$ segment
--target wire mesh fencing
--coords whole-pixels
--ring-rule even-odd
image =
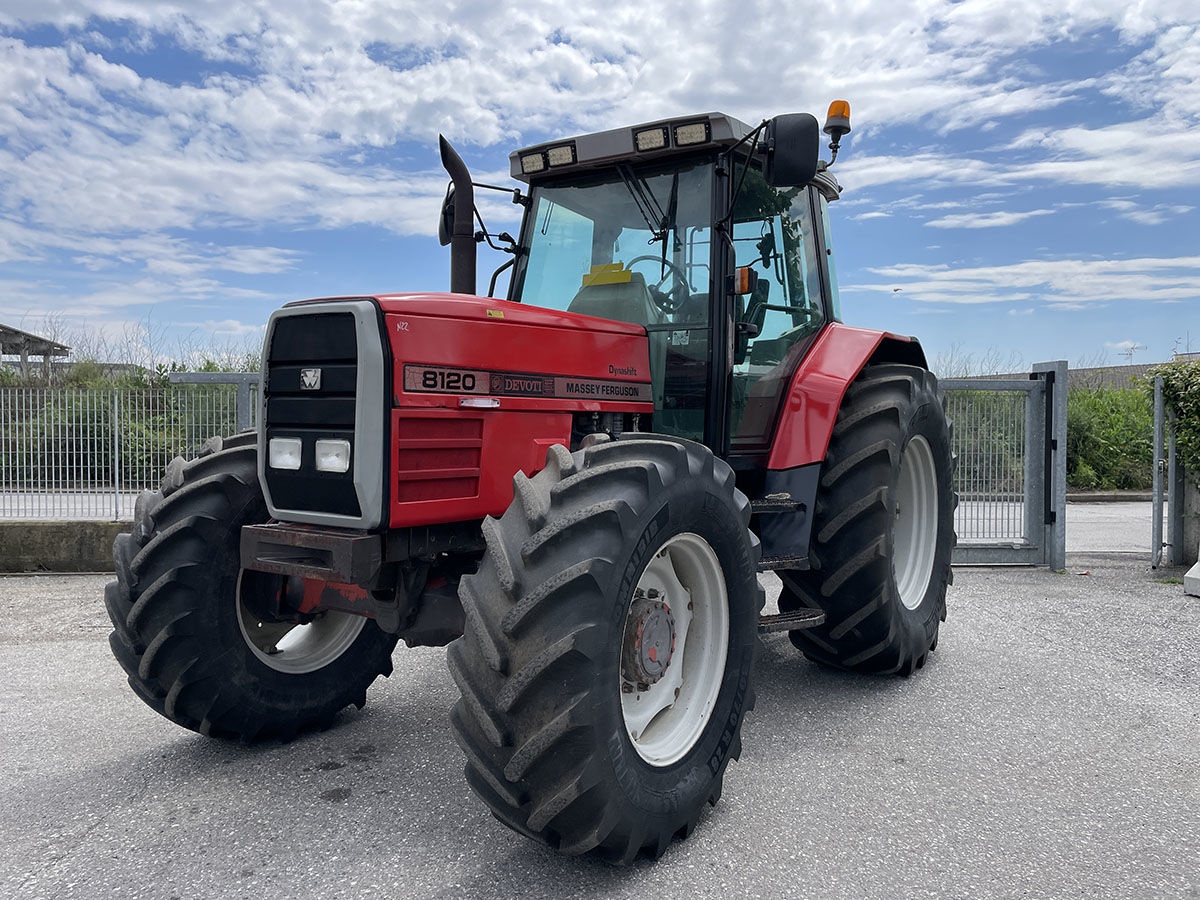
[[[129,519],[135,502],[140,491],[157,488],[167,464],[176,456],[194,457],[210,436],[232,434],[239,430],[238,389],[232,384],[202,384],[158,388],[52,389],[0,388],[0,518]],[[247,410],[242,410],[241,422],[247,421]]]
[[[1007,564],[1046,565],[1059,570],[1065,565],[1067,408],[1067,363],[1061,360],[1036,364],[1026,377],[1000,376],[942,379],[940,383],[947,397],[947,412],[954,425],[953,449],[957,456],[955,487],[960,497],[954,520],[958,539],[953,558],[956,564]]]
[[[139,492],[157,488],[167,464],[175,457],[194,458],[210,435],[229,435],[252,426],[258,391],[253,377],[188,374],[180,377],[201,381],[150,389],[46,389],[0,388],[0,518],[130,519]],[[1013,547],[1030,543],[1034,534],[1045,474],[1043,461],[1034,449],[1038,430],[1031,382],[945,379],[948,415],[954,424],[953,449],[958,458],[955,486],[961,500],[954,516],[961,552],[974,545],[1003,543]],[[226,376],[233,384],[213,381]]]
[[[1026,533],[1027,425],[1028,394],[1024,391],[949,390],[946,394],[948,416],[954,424],[952,448],[958,459],[954,483],[960,499],[955,518],[956,531],[960,541],[1022,540]]]

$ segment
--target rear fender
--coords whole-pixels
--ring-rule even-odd
[[[916,338],[831,323],[821,334],[794,374],[783,404],[767,466],[768,470],[787,470],[823,461],[842,400],[849,386],[867,364],[893,362],[928,368],[924,353]]]
[[[917,339],[833,323],[825,328],[793,376],[780,416],[764,479],[764,492],[756,522],[762,545],[762,567],[770,569],[809,569],[809,544],[821,469],[838,412],[847,389],[866,365],[876,363],[895,362],[927,368],[924,354]]]

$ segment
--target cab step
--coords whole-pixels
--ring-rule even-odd
[[[790,513],[806,509],[805,504],[794,499],[790,493],[781,493],[770,494],[758,499],[751,500],[751,510],[753,515],[768,514]]]
[[[811,608],[802,608],[786,613],[759,616],[758,631],[762,633],[799,630],[818,626],[826,622],[826,615],[823,610]]]

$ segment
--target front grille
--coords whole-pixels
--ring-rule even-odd
[[[384,374],[380,336],[374,304],[368,301],[338,301],[327,304],[285,308],[272,316],[265,358],[260,472],[272,515],[283,520],[373,528],[380,520],[382,499],[382,427],[371,428],[366,438],[361,434],[360,403],[364,421],[383,416]],[[318,472],[315,467],[315,444],[320,438],[350,441],[352,466],[347,473]],[[270,439],[299,438],[302,444],[300,470],[274,469],[267,462]]]

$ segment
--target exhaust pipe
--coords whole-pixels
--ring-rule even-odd
[[[451,266],[450,289],[452,293],[476,295],[476,243],[474,235],[474,212],[473,187],[469,171],[459,155],[443,136],[439,135],[441,161],[453,183],[453,222],[450,232]]]

